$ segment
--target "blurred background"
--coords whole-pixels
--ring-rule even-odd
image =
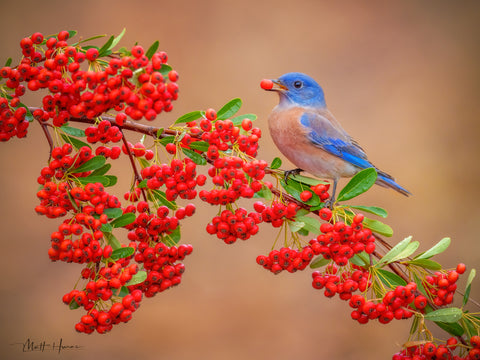
[[[301,71],[313,76],[324,87],[328,106],[347,131],[363,146],[373,163],[393,176],[414,195],[409,198],[376,186],[357,203],[384,207],[390,212],[386,222],[394,228],[393,244],[412,234],[424,250],[447,235],[453,239],[449,252],[437,258],[447,268],[463,262],[471,268],[479,265],[479,157],[480,31],[480,3],[476,1],[339,1],[231,1],[219,0],[189,1],[39,1],[0,2],[1,63],[9,57],[19,60],[19,39],[38,31],[48,35],[63,30],[77,30],[83,38],[99,34],[118,35],[124,27],[128,30],[120,45],[130,47],[137,41],[146,48],[157,39],[179,75],[180,96],[172,112],[157,119],[158,126],[167,126],[185,112],[213,107],[217,109],[236,96],[243,99],[243,113],[256,113],[263,136],[259,157],[269,162],[279,154],[269,136],[266,120],[278,97],[259,88],[260,79],[277,77],[286,72]],[[0,274],[0,358],[5,359],[51,359],[52,352],[23,354],[20,344],[29,339],[82,346],[80,351],[63,351],[57,358],[82,359],[94,355],[99,358],[176,359],[389,359],[407,339],[410,322],[394,322],[384,327],[375,322],[363,326],[352,321],[347,303],[324,298],[322,292],[311,289],[310,271],[274,276],[255,264],[256,255],[268,253],[276,233],[264,225],[260,234],[248,241],[228,246],[203,230],[216,209],[201,205],[200,215],[185,221],[183,241],[194,245],[194,254],[185,260],[187,270],[180,286],[144,301],[131,322],[117,327],[106,335],[80,335],[72,328],[83,313],[69,310],[61,301],[62,295],[72,289],[82,266],[50,262],[47,255],[50,233],[56,230],[59,222],[35,215],[37,176],[47,160],[48,146],[37,124],[31,124],[27,140],[15,139],[0,146],[1,251]],[[131,178],[127,162],[120,161],[118,195],[127,190]],[[480,299],[479,284],[476,280],[472,296]],[[284,158],[284,168],[292,166]],[[462,289],[466,276],[459,281]]]

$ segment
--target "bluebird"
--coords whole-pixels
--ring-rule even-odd
[[[353,176],[360,171],[366,168],[375,168],[378,174],[376,184],[391,188],[406,196],[411,193],[395,182],[393,177],[377,168],[369,161],[365,152],[356,141],[351,138],[327,108],[323,90],[314,79],[302,73],[292,72],[283,75],[275,80],[262,82],[262,88],[277,92],[280,99],[279,103],[273,110],[268,119],[269,128],[272,139],[282,154],[292,162],[298,168],[285,172],[285,181],[288,181],[288,176],[305,171],[317,177],[333,180],[333,186],[330,204],[334,202],[337,183],[340,178]]]

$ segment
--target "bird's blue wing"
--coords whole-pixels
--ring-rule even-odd
[[[341,129],[337,122],[327,114],[323,115],[315,112],[305,112],[300,119],[301,124],[308,129],[308,138],[314,145],[362,169],[374,167],[368,160],[366,155],[362,148]]]

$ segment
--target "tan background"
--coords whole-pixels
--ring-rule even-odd
[[[38,30],[46,34],[74,28],[84,37],[100,34],[119,34],[124,26],[128,30],[122,43],[129,47],[136,41],[147,47],[158,38],[162,49],[169,53],[170,62],[180,74],[180,98],[171,113],[157,121],[165,125],[187,111],[219,107],[236,96],[244,100],[243,112],[259,114],[258,125],[264,132],[260,156],[270,162],[278,153],[268,135],[266,117],[278,99],[258,88],[260,79],[298,70],[314,76],[325,89],[328,105],[350,134],[361,143],[375,164],[395,177],[415,195],[407,199],[391,191],[377,187],[361,198],[361,204],[382,206],[389,210],[388,222],[395,230],[394,243],[411,234],[420,242],[423,250],[447,235],[454,239],[449,253],[439,258],[446,267],[453,267],[461,260],[471,267],[479,264],[479,146],[480,3],[444,1],[225,1],[54,1],[0,2],[1,62],[11,55],[18,57],[19,39]],[[376,323],[360,326],[349,319],[349,306],[337,300],[328,300],[311,288],[309,272],[272,276],[254,263],[256,255],[268,252],[275,235],[264,226],[259,237],[228,247],[202,230],[208,219],[204,214],[185,222],[184,241],[194,244],[194,254],[187,261],[183,285],[145,301],[130,324],[119,326],[107,335],[80,335],[72,329],[81,311],[69,311],[61,302],[62,295],[74,286],[81,266],[48,261],[49,234],[56,229],[57,223],[35,215],[33,209],[36,203],[36,178],[46,161],[47,146],[36,124],[32,125],[27,141],[16,139],[0,146],[1,251],[0,274],[0,358],[5,359],[53,359],[53,353],[22,354],[20,346],[10,344],[28,340],[54,342],[63,337],[64,344],[82,346],[82,351],[61,353],[60,359],[108,358],[127,359],[388,359],[407,338],[409,323],[399,321],[384,327]],[[122,195],[130,180],[127,167],[116,173],[123,176],[117,191]],[[214,216],[214,208],[203,207],[202,213]],[[480,297],[477,280],[474,295]]]

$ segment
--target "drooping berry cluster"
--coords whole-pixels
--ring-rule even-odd
[[[225,243],[230,244],[234,243],[237,239],[246,240],[257,233],[259,229],[258,225],[261,221],[261,216],[256,213],[248,213],[246,209],[240,208],[234,211],[228,210],[223,210],[220,216],[215,216],[212,220],[212,222],[207,225],[206,229],[209,234],[216,234],[217,238],[222,239]]]
[[[241,197],[246,198],[252,198],[255,193],[261,190],[263,186],[261,182],[265,174],[264,170],[268,164],[264,161],[256,161],[248,162],[238,157],[229,156],[231,157],[222,157],[218,158],[213,162],[213,166],[209,168],[208,173],[212,180],[213,184],[219,187],[211,190],[202,190],[199,195],[202,200],[213,205],[224,205],[233,203]],[[251,180],[246,179],[248,175]]]
[[[454,294],[458,288],[456,283],[459,277],[459,272],[455,270],[451,270],[447,272],[436,272],[432,275],[426,276],[423,284],[428,294],[431,298],[433,302],[436,306],[442,306],[453,303]]]
[[[332,262],[323,272],[317,271],[312,272],[312,287],[319,290],[324,289],[324,295],[327,297],[332,297],[338,294],[341,300],[346,300],[353,299],[356,295],[352,295],[355,291],[365,292],[371,285],[371,280],[369,272],[359,267],[353,265],[351,270],[342,269],[342,273],[338,274],[338,267]]]
[[[172,159],[169,165],[165,164],[158,165],[154,164],[148,167],[143,168],[141,172],[142,178],[146,180],[146,186],[151,190],[156,190],[165,185],[166,187],[165,196],[168,201],[173,201],[178,197],[185,199],[192,199],[196,197],[197,193],[196,186],[204,184],[205,178],[204,174],[197,177],[196,170],[196,164],[188,158],[183,159],[185,160]]]
[[[275,274],[278,274],[284,270],[292,273],[298,270],[304,270],[309,265],[315,254],[311,246],[307,245],[300,250],[292,249],[294,248],[283,247],[279,250],[272,250],[267,256],[263,255],[259,255],[256,260],[258,264]]]
[[[420,360],[434,360],[438,359],[457,360],[475,360],[480,359],[480,336],[476,335],[470,336],[469,345],[459,345],[458,340],[454,337],[448,338],[445,343],[442,343],[437,345],[431,341],[427,341],[419,345],[412,345],[393,355],[392,360],[407,360],[411,359]],[[456,355],[455,352],[459,352]]]
[[[153,297],[158,293],[166,290],[173,286],[180,284],[186,266],[181,262],[187,255],[192,254],[193,246],[183,244],[179,246],[173,246],[169,247],[165,244],[161,242],[156,243],[154,247],[149,246],[147,242],[140,242],[137,247],[138,251],[135,256],[135,261],[143,265],[147,275],[145,281],[135,285],[130,286],[129,290],[139,289],[144,293],[146,297]]]
[[[282,203],[277,201],[272,203],[271,206],[266,206],[262,201],[256,201],[253,206],[256,212],[262,215],[262,221],[267,223],[271,223],[273,227],[281,227],[285,220],[291,220],[295,217],[297,210],[297,205],[294,203],[289,203],[286,205]]]
[[[111,124],[111,122],[107,120],[102,120],[95,126],[90,126],[85,129],[85,133],[88,142],[93,144],[97,142],[101,142],[101,143],[105,144],[109,142],[115,142],[113,143],[119,142],[122,138],[122,134],[120,130],[117,126]]]
[[[328,223],[323,223],[320,228],[321,234],[316,238],[321,247],[320,252],[325,259],[332,259],[338,266],[344,266],[348,264],[349,260],[356,254],[364,251],[368,254],[372,254],[375,249],[375,238],[372,234],[371,230],[364,228],[362,224],[364,217],[362,214],[356,214],[353,218],[351,225],[348,225],[343,222],[339,221],[334,224]]]

